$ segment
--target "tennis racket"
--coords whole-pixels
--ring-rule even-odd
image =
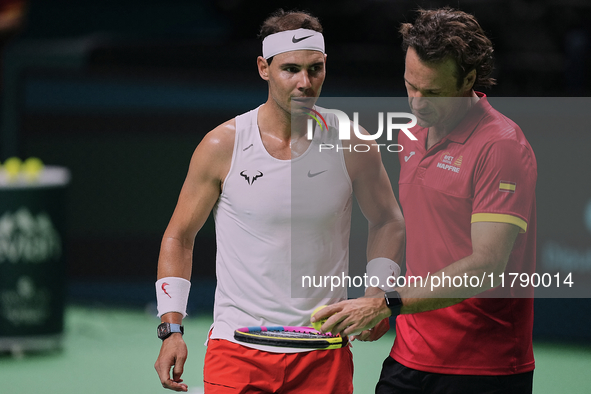
[[[234,337],[237,341],[254,344],[282,347],[317,349],[336,349],[346,346],[348,342],[348,338],[328,333],[322,333],[310,327],[300,326],[255,326],[251,327],[245,327],[235,330]]]

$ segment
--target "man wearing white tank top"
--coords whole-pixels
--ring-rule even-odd
[[[326,58],[322,28],[317,18],[303,12],[279,10],[264,22],[260,35],[263,40],[263,55],[257,58],[258,71],[262,79],[268,82],[268,100],[259,107],[224,123],[207,134],[195,150],[176,208],[162,240],[156,288],[160,318],[159,337],[164,340],[155,366],[163,387],[177,391],[188,391],[181,378],[188,349],[182,337],[182,324],[189,292],[194,238],[212,210],[215,218],[217,247],[216,266],[217,284],[214,309],[214,321],[208,337],[204,373],[205,393],[352,393],[352,356],[348,347],[326,351],[272,347],[237,343],[232,336],[237,327],[272,325],[309,325],[311,312],[320,305],[334,303],[346,298],[346,289],[297,288],[302,275],[339,275],[348,273],[348,247],[353,192],[369,224],[367,256],[369,272],[391,275],[400,272],[394,261],[402,261],[404,245],[404,222],[378,151],[354,152],[338,141],[338,119],[328,114],[323,115],[323,127],[316,127],[311,141],[306,134],[310,110],[320,93],[326,73]],[[384,320],[374,329],[359,333],[356,338],[362,340],[376,340],[388,330],[388,321]],[[321,152],[319,147],[324,142],[344,149]],[[383,290],[369,287],[366,294]],[[322,108],[314,107],[314,111],[322,114]]]

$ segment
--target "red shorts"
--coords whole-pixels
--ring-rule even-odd
[[[349,394],[353,392],[353,364],[352,353],[348,347],[330,350],[321,350],[296,353],[274,353],[257,350],[228,341],[219,339],[209,339],[204,366],[204,385],[206,394],[229,394],[264,393]]]

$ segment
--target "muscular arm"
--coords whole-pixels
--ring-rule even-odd
[[[395,261],[400,264],[404,258],[405,230],[404,219],[395,197],[387,174],[382,163],[380,154],[377,148],[373,147],[367,152],[346,152],[345,159],[348,172],[353,184],[353,189],[361,210],[368,221],[369,231],[367,249],[367,261],[379,257],[386,257]],[[365,143],[355,137],[351,140],[351,144]]]
[[[367,152],[347,152],[345,157],[348,171],[353,183],[353,189],[361,210],[368,221],[367,261],[380,257],[386,257],[401,265],[404,258],[405,236],[405,228],[404,219],[395,197],[388,177],[383,165],[379,151],[375,147]],[[378,340],[389,328],[388,320],[384,320],[374,331],[362,331],[356,338],[363,340]],[[383,294],[383,289],[369,287],[366,291],[366,296]],[[352,140],[352,144],[361,142],[355,138]]]
[[[179,277],[190,281],[191,275],[194,240],[197,233],[202,227],[221,193],[222,183],[230,168],[235,132],[235,121],[227,122],[208,133],[196,149],[191,160],[187,176],[183,185],[175,210],[163,236],[158,264],[158,279],[166,277]],[[187,348],[180,334],[175,333],[163,341],[159,356],[155,365],[163,387],[176,391],[187,391],[187,387],[182,381],[183,366],[187,356]],[[179,313],[172,312],[164,314],[160,319],[164,322],[181,324],[183,316]],[[174,364],[173,379],[170,378],[170,369]]]
[[[519,227],[508,223],[479,222],[471,224],[471,237],[473,248],[472,254],[451,264],[431,276],[441,276],[443,271],[448,276],[470,276],[494,273],[495,278],[504,271],[516,238],[519,232]],[[391,314],[382,295],[341,302],[325,308],[317,314],[318,319],[333,314],[323,326],[326,331],[339,332],[347,334],[372,327],[380,321]],[[498,285],[498,283],[485,282],[482,288],[467,287],[441,286],[431,291],[430,286],[422,287],[409,286],[396,288],[404,302],[400,313],[417,313],[442,308],[456,304],[464,300]]]
[[[216,128],[206,135],[193,154],[187,175],[180,193],[179,198],[171,219],[166,229],[162,240],[158,264],[158,279],[165,277],[179,277],[190,280],[192,267],[192,257],[195,236],[207,219],[221,192],[222,182],[230,168],[234,137],[234,121],[232,120]],[[165,314],[162,321],[167,321],[175,315],[177,321],[180,314]]]

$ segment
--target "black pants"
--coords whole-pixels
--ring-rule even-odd
[[[409,368],[388,357],[384,362],[379,381],[376,387],[376,394],[422,393],[437,394],[531,394],[533,389],[533,371],[521,374],[488,376],[480,375],[453,375],[424,372]]]

